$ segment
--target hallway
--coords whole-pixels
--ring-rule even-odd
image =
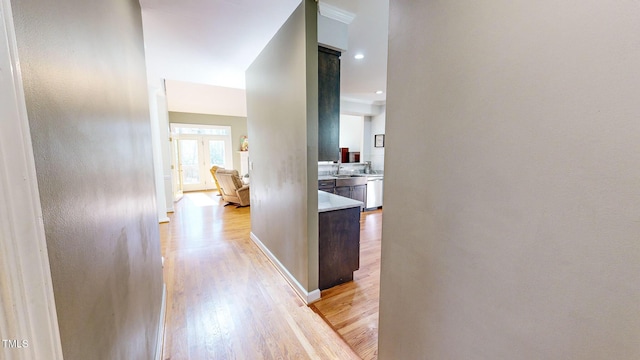
[[[171,222],[160,225],[162,253],[165,258],[164,273],[167,290],[167,308],[164,351],[164,360],[241,359],[355,359],[359,358],[344,341],[320,316],[302,302],[279,273],[249,238],[250,221],[250,208],[224,207],[214,192],[186,193],[176,205],[176,212],[170,216]]]

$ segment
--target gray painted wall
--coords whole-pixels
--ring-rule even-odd
[[[247,119],[253,168],[251,175],[251,230],[307,290],[316,290],[318,285],[317,168],[317,25],[316,21],[317,5],[313,0],[304,0],[257,58],[247,71]]]
[[[243,117],[227,116],[206,114],[202,114],[178,112],[169,112],[169,122],[172,123],[191,124],[206,125],[213,125],[230,126],[232,134],[232,144],[234,169],[240,171],[241,161],[239,151],[241,146],[240,141],[240,137],[248,134],[247,125],[247,119]],[[251,139],[249,139],[250,143],[251,146]]]
[[[392,0],[391,5],[385,172],[385,212],[383,230],[379,359],[640,359],[640,241],[640,210],[638,138],[640,131],[640,21],[638,2],[566,1],[521,2],[503,1],[464,2]]]
[[[162,275],[150,135],[150,126],[140,8],[137,1],[68,0],[63,6],[56,2],[20,0],[12,2],[33,146],[62,345],[65,359],[151,359],[155,353],[162,295]]]

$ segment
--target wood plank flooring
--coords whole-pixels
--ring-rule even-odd
[[[312,304],[311,308],[319,314],[337,331],[362,359],[366,360],[377,359],[380,273],[382,210],[361,213],[361,232],[360,269],[354,273],[354,281],[342,284],[322,292],[322,299]]]
[[[224,207],[219,197],[212,192],[186,194],[176,205],[175,213],[170,215],[171,222],[160,225],[162,250],[165,259],[164,272],[167,289],[167,309],[163,359],[167,360],[246,359],[359,359],[357,355],[345,342],[317,313],[303,303],[269,261],[249,238],[250,224],[250,208]]]

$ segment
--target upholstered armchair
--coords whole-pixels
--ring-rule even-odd
[[[250,196],[249,185],[244,185],[240,178],[237,170],[218,169],[216,172],[216,177],[219,182],[223,200],[229,203],[233,203],[242,206],[250,206]]]

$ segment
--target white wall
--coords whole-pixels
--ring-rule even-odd
[[[159,81],[154,77],[157,81],[149,81],[148,88],[150,118],[155,180],[156,204],[159,222],[169,222],[170,220],[166,213],[174,211],[170,177],[168,182],[166,173],[171,174],[170,163],[166,162],[168,142],[168,125],[166,105],[166,97]],[[147,79],[151,80],[150,74],[147,74]]]
[[[372,143],[373,142],[372,129],[371,131],[372,120],[370,116],[363,116],[363,150],[361,154],[361,159],[363,162],[367,161],[371,161]]]
[[[640,190],[639,136],[640,132],[640,8],[637,1],[606,2],[591,0],[516,2],[503,0],[475,2],[397,0],[391,3],[387,113],[386,139],[385,213],[383,224],[379,359],[640,359]]]
[[[385,134],[385,129],[386,125],[386,107],[382,105],[382,111],[378,114],[371,117],[370,154],[370,158],[372,169],[377,170],[384,170],[385,166],[385,148],[383,147],[375,147],[374,136],[378,134]],[[406,156],[412,156],[409,147],[405,148],[406,152]],[[386,138],[386,134],[385,137],[385,145],[386,147]]]
[[[347,103],[344,101],[341,102],[340,129],[340,147],[348,147],[350,151],[361,151],[360,162],[371,161],[373,170],[384,170],[384,148],[378,148],[374,147],[374,135],[379,134],[385,134],[386,118],[386,105],[372,105],[363,112],[358,112],[344,113],[342,106]]]
[[[246,107],[246,90],[240,89],[191,83],[172,80],[166,80],[166,86],[168,111],[172,112],[191,113],[208,114],[225,116],[246,117],[247,112]]]
[[[357,152],[362,151],[364,128],[364,120],[363,116],[357,116],[340,114],[340,128],[339,147],[341,148],[348,147],[350,152]]]
[[[369,102],[357,101],[352,99],[348,99],[343,96],[342,95],[340,103],[340,113],[342,114],[353,115],[368,116],[380,114],[383,110],[384,105],[378,104],[373,104]]]
[[[346,23],[318,14],[318,43],[326,47],[343,52],[348,49],[348,26]]]

